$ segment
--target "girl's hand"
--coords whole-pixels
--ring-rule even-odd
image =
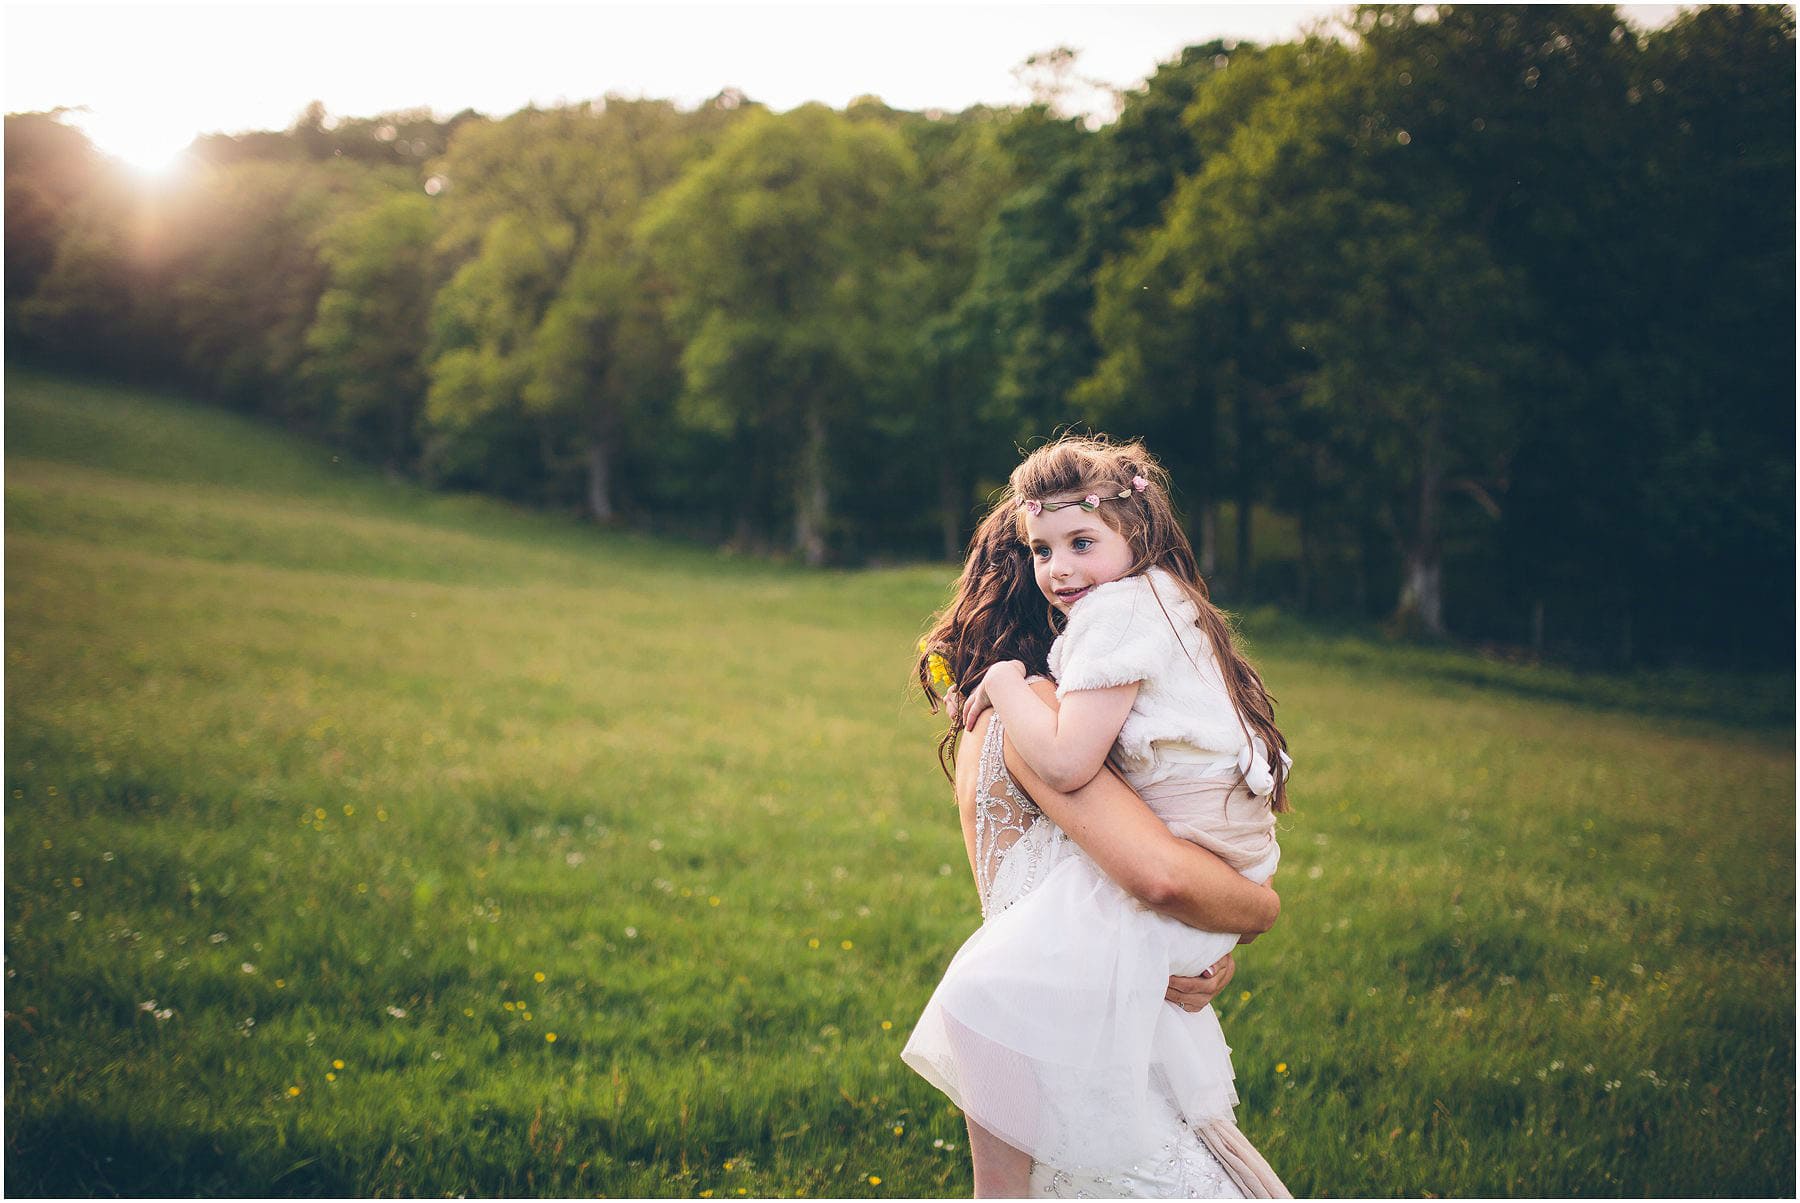
[[[991,705],[988,693],[989,683],[1009,675],[1022,684],[1026,676],[1025,666],[1018,660],[999,661],[989,668],[962,702],[963,729],[971,728],[981,713]]]
[[[1191,1013],[1199,1011],[1209,1004],[1216,995],[1227,986],[1235,973],[1235,959],[1229,953],[1198,977],[1172,976],[1164,998]]]

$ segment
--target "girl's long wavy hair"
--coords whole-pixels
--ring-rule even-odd
[[[1271,808],[1278,814],[1290,810],[1280,755],[1288,747],[1274,720],[1274,700],[1244,654],[1227,616],[1212,603],[1189,541],[1170,502],[1167,473],[1138,441],[1115,443],[1105,438],[1068,435],[1034,450],[1012,472],[1008,486],[978,528],[952,600],[935,618],[918,665],[920,679],[934,712],[939,708],[928,659],[932,650],[944,655],[953,680],[966,691],[994,661],[1019,658],[1034,672],[1047,672],[1048,649],[1064,618],[1037,590],[1020,499],[1058,500],[1095,494],[1105,498],[1094,511],[1128,542],[1134,554],[1129,576],[1160,566],[1177,581],[1198,612],[1197,625],[1215,653],[1226,687],[1246,733],[1262,737],[1276,779]],[[960,729],[960,714],[939,744],[939,757],[948,774]],[[1133,487],[1137,477],[1148,482],[1142,492]]]

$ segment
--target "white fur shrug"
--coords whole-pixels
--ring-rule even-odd
[[[1163,742],[1184,745],[1193,750],[1251,761],[1251,738],[1230,698],[1210,639],[1196,626],[1197,610],[1175,579],[1163,569],[1151,568],[1148,572],[1097,586],[1073,605],[1066,630],[1054,641],[1048,660],[1059,694],[1139,682],[1141,687],[1115,744],[1115,756],[1134,784],[1159,775],[1154,745]]]

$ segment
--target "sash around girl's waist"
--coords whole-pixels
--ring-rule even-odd
[[[1216,764],[1236,768],[1239,760],[1239,753],[1226,753],[1198,748],[1191,744],[1178,741],[1156,741],[1153,745],[1155,758],[1168,762],[1188,764]]]
[[[1196,776],[1184,771],[1155,781],[1130,782],[1143,799],[1174,834],[1209,849],[1239,871],[1256,878],[1273,871],[1278,854],[1274,818],[1269,799],[1252,794],[1237,772],[1235,759],[1204,755],[1182,763],[1218,762],[1231,774]]]

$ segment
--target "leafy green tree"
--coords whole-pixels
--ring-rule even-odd
[[[209,396],[303,426],[317,427],[317,417],[297,386],[306,354],[306,337],[326,282],[326,266],[320,255],[321,234],[344,209],[361,206],[380,184],[351,165],[249,162],[220,168],[203,168],[156,208],[147,266],[152,294],[165,306],[187,378]]]
[[[913,454],[889,457],[896,470],[910,474],[911,480],[884,480],[879,504],[888,511],[912,509],[894,501],[917,493],[920,481],[929,481],[935,491],[936,549],[945,559],[957,559],[965,548],[984,484],[1006,470],[1005,456],[1018,432],[993,401],[998,356],[993,331],[969,293],[978,268],[982,234],[1018,180],[1018,166],[1000,147],[1000,130],[1009,115],[979,107],[951,117],[914,119],[901,127],[919,160],[924,218],[918,250],[922,275],[916,313],[912,315],[914,387],[901,415],[912,419],[889,444],[909,449]]]
[[[1235,492],[1238,502],[1238,592],[1247,597],[1251,556],[1250,514],[1265,470],[1253,454],[1229,454],[1233,448],[1254,449],[1251,400],[1286,387],[1287,356],[1276,329],[1276,345],[1248,343],[1249,325],[1274,299],[1206,310],[1198,308],[1190,270],[1206,258],[1198,243],[1214,236],[1210,223],[1230,224],[1229,210],[1218,210],[1196,179],[1216,160],[1224,164],[1234,138],[1272,92],[1292,88],[1309,73],[1303,61],[1339,50],[1329,45],[1259,48],[1216,42],[1188,49],[1129,97],[1117,124],[1102,136],[1104,171],[1096,173],[1086,194],[1090,225],[1104,256],[1096,277],[1093,325],[1102,356],[1074,393],[1078,404],[1100,424],[1136,423],[1159,450],[1193,503],[1202,571],[1211,578],[1218,562],[1217,503]],[[1260,253],[1280,264],[1282,239],[1295,236],[1290,223],[1240,223],[1224,235],[1258,243],[1233,252],[1240,268]],[[1243,291],[1269,287],[1246,278]],[[1221,258],[1213,270],[1230,270]]]
[[[50,271],[72,209],[102,185],[106,166],[83,132],[61,121],[62,109],[50,112],[7,114],[4,119],[5,143],[5,295],[9,316],[15,301],[31,296]]]
[[[435,172],[445,182],[443,247],[451,257],[470,256],[438,296],[426,414],[441,438],[467,434],[497,414],[511,414],[537,429],[546,471],[553,475],[573,458],[585,478],[585,510],[599,522],[615,518],[614,464],[629,430],[673,392],[675,345],[660,319],[659,286],[636,240],[635,225],[646,206],[704,146],[705,118],[687,119],[667,102],[608,98],[603,104],[521,112],[504,121],[464,125]]]
[[[1533,641],[1541,643],[1546,607],[1552,631],[1631,661],[1646,644],[1658,649],[1707,640],[1705,614],[1747,652],[1793,633],[1765,616],[1791,607],[1791,571],[1767,572],[1770,561],[1792,564],[1792,469],[1791,448],[1793,21],[1788,10],[1710,5],[1640,39],[1610,6],[1445,6],[1361,10],[1356,26],[1387,80],[1383,133],[1410,135],[1409,185],[1419,191],[1463,195],[1467,220],[1531,297],[1536,386],[1524,391],[1523,441],[1510,463],[1493,588],[1480,593],[1533,618]]]
[[[1012,159],[1018,184],[1004,199],[982,235],[979,263],[961,309],[965,320],[988,329],[996,361],[993,406],[1011,423],[1018,438],[1040,435],[1074,416],[1068,401],[1076,383],[1090,371],[1096,352],[1089,323],[1095,253],[1086,236],[1079,203],[1095,138],[1077,119],[1059,118],[1042,105],[1026,108],[999,129],[1000,150]]]
[[[768,503],[782,482],[790,493],[794,550],[809,564],[825,562],[833,535],[834,439],[869,420],[865,407],[880,399],[906,348],[906,299],[915,290],[916,160],[900,135],[878,122],[855,121],[815,103],[781,115],[754,113],[730,131],[712,155],[694,167],[654,205],[644,227],[657,264],[671,283],[671,311],[684,337],[682,414],[692,424],[726,433],[762,463],[743,462],[745,491],[752,503]]]
[[[1095,322],[1109,353],[1088,389],[1121,399],[1140,393],[1209,417],[1207,401],[1224,413],[1241,523],[1260,493],[1300,514],[1303,535],[1317,533],[1326,507],[1348,498],[1386,527],[1404,567],[1395,617],[1430,634],[1442,634],[1442,502],[1452,490],[1491,499],[1491,481],[1510,438],[1508,386],[1516,369],[1513,286],[1463,220],[1454,193],[1426,196],[1393,187],[1409,142],[1371,133],[1384,86],[1369,58],[1327,43],[1281,47],[1219,75],[1199,91],[1187,119],[1206,134],[1213,149],[1166,203],[1162,222],[1105,272]],[[1239,564],[1248,566],[1248,528],[1240,525]],[[1223,121],[1234,93],[1250,105]],[[1340,483],[1328,492],[1311,481],[1323,472]]]
[[[410,470],[418,454],[416,427],[425,393],[424,356],[427,347],[429,310],[437,280],[434,247],[438,231],[432,203],[422,192],[397,192],[364,209],[343,214],[322,233],[321,250],[329,277],[306,338],[305,375],[326,393],[327,429],[337,438],[383,462],[392,473]]]

